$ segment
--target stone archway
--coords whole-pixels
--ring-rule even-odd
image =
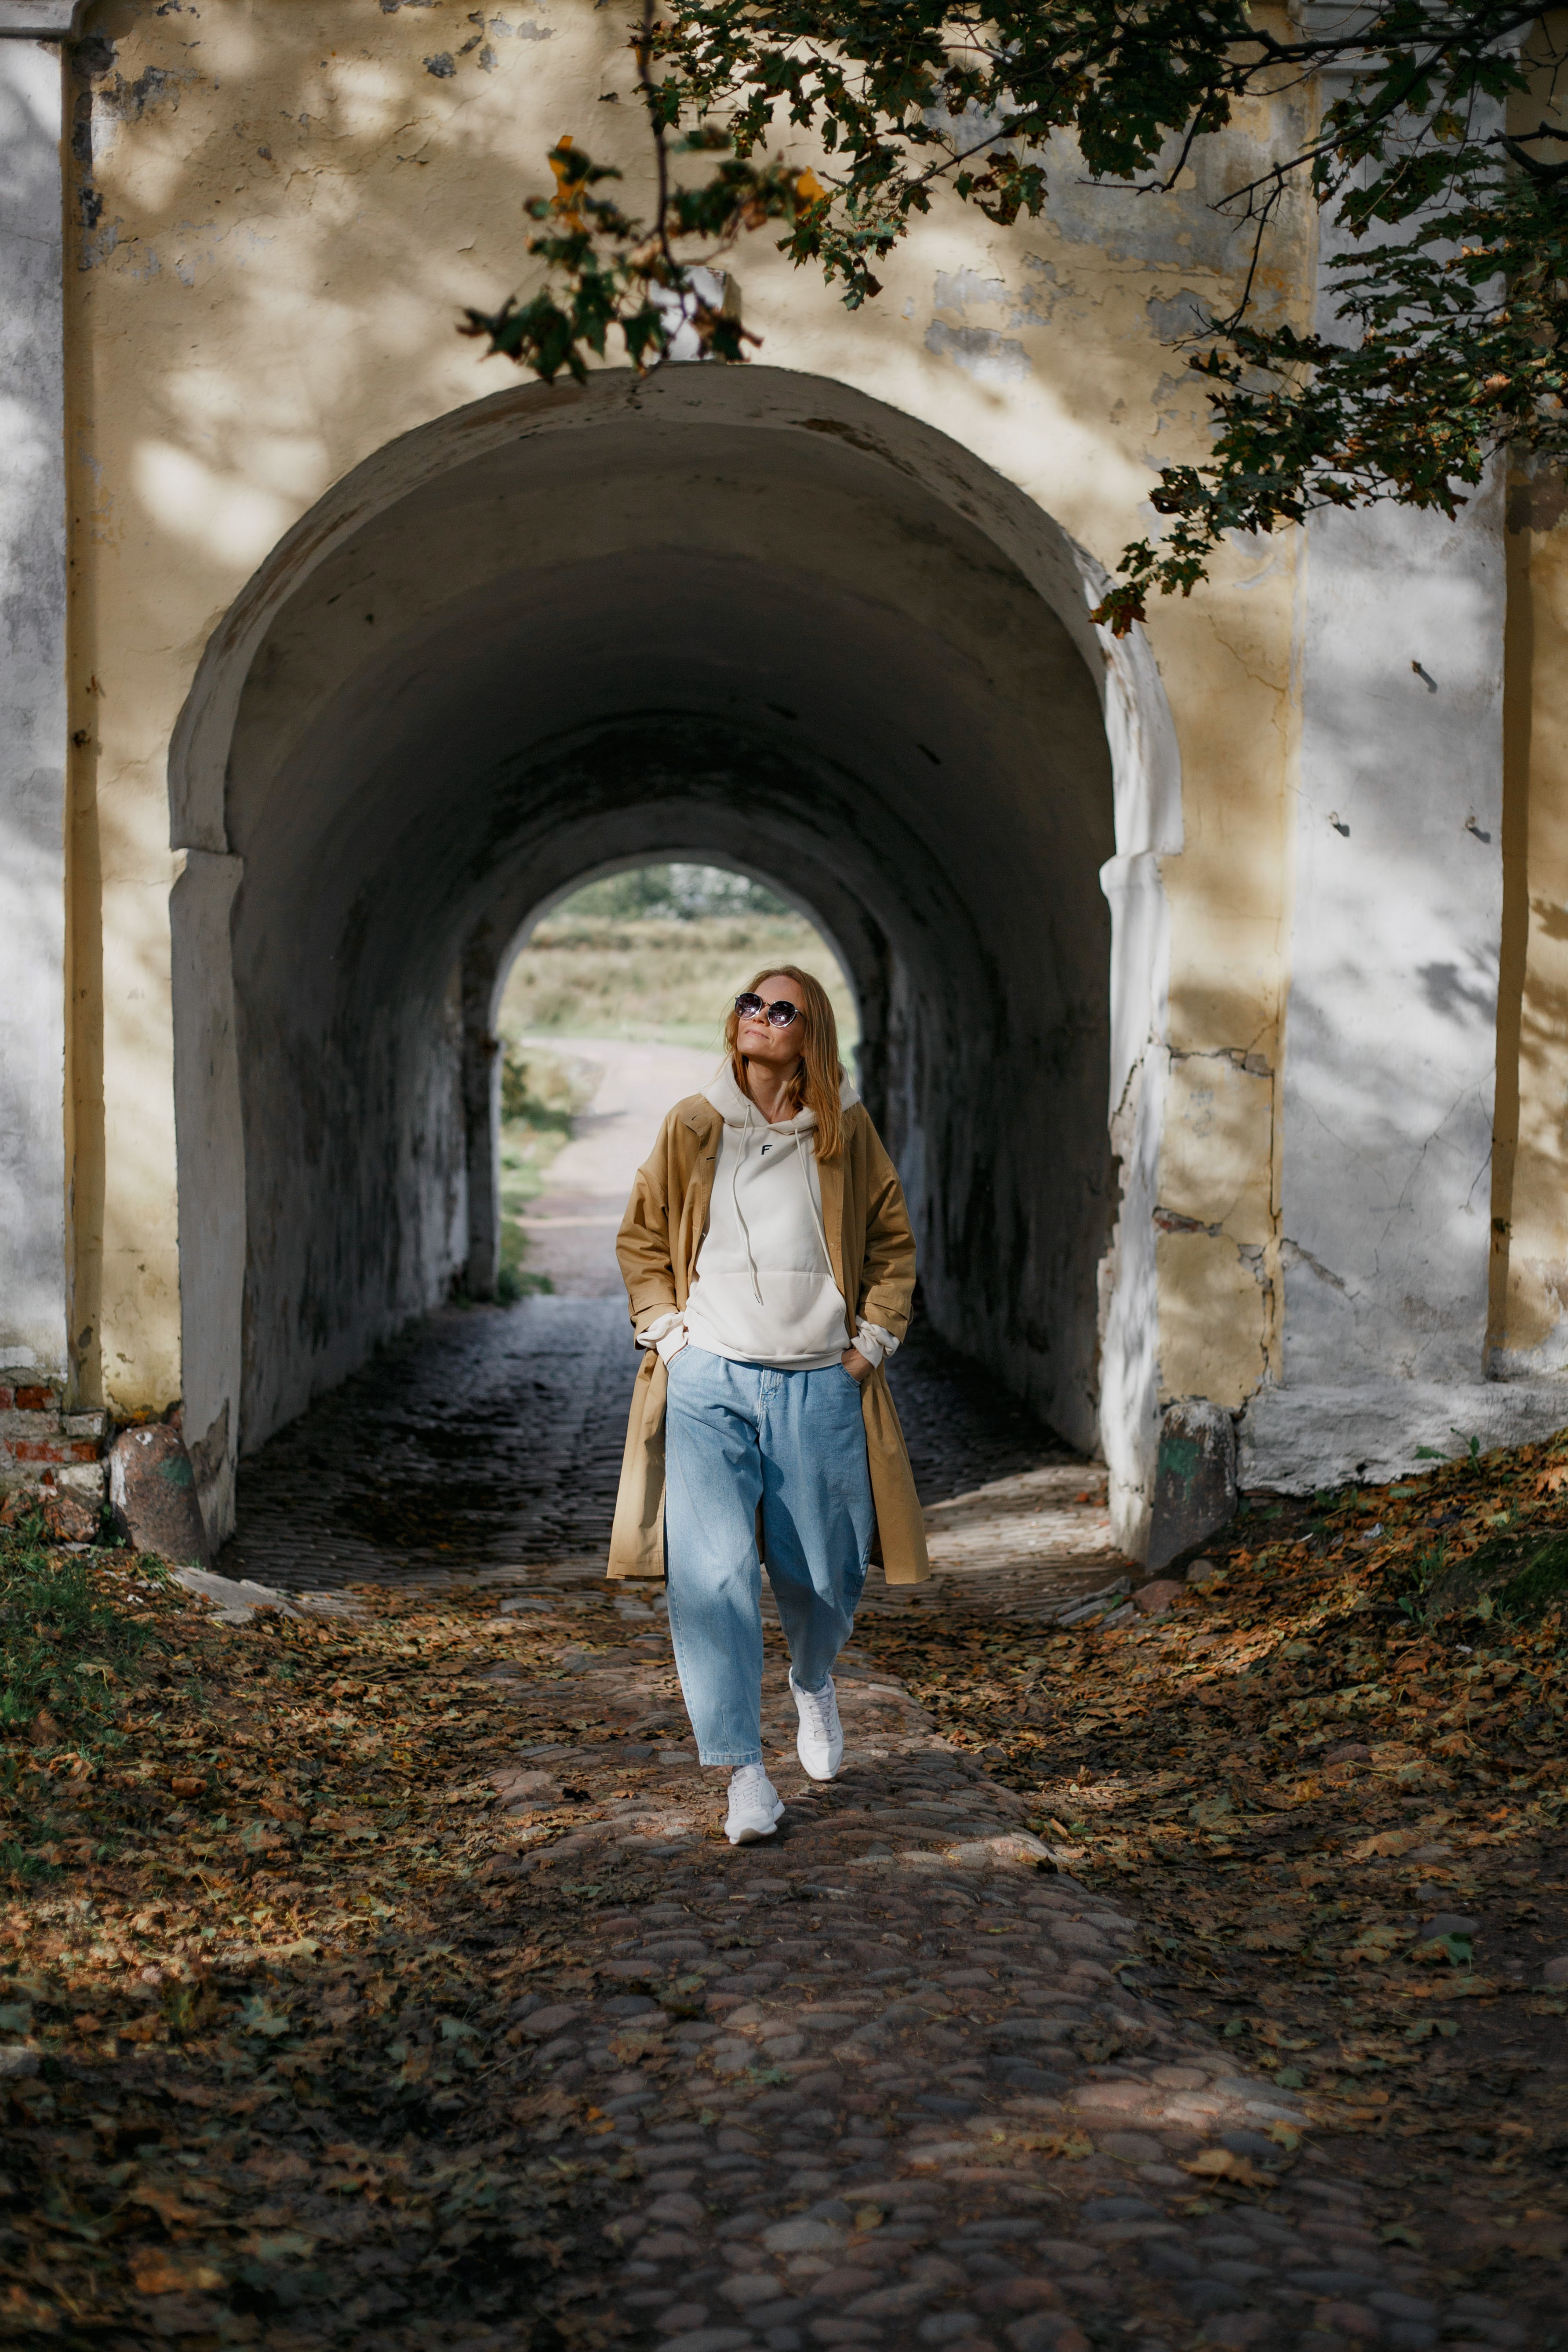
[[[1075,1443],[1106,1446],[1123,1540],[1136,1540],[1156,1428],[1152,1192],[1163,1091],[1165,933],[1157,856],[1181,845],[1174,738],[1147,648],[1107,642],[1087,621],[1099,583],[1055,523],[956,444],[843,386],[778,371],[683,368],[643,384],[608,373],[580,393],[520,389],[447,416],[378,454],[324,499],[276,551],[214,635],[171,750],[172,825],[187,864],[174,894],[176,1076],[186,1415],[214,1530],[230,1520],[233,1463],[445,1289],[485,1242],[476,1122],[482,1052],[501,957],[531,910],[590,868],[689,848],[774,876],[838,942],[865,1011],[867,1092],[901,1167],[921,1234],[926,1300],[942,1335],[987,1362]]]

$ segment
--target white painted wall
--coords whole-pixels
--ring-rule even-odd
[[[1494,1443],[1523,1439],[1568,1418],[1568,1388],[1520,1387],[1507,1405],[1485,1383],[1498,982],[1501,915],[1502,714],[1506,582],[1500,474],[1493,473],[1452,520],[1391,507],[1317,515],[1309,525],[1300,630],[1302,728],[1289,995],[1281,1092],[1280,1253],[1284,1298],[1281,1381],[1252,1400],[1240,1431],[1242,1483],[1301,1489],[1351,1476],[1385,1477],[1412,1465],[1418,1446],[1452,1446],[1454,1428]],[[1325,266],[1346,240],[1329,220],[1320,265],[1319,331],[1343,337]]]
[[[1500,491],[1492,484],[1452,523],[1390,509],[1321,519],[1310,527],[1302,666],[1303,733],[1291,977],[1284,1087],[1285,1385],[1342,1384],[1367,1376],[1464,1382],[1481,1379],[1487,1317],[1490,1160],[1501,897],[1501,712],[1505,587]]]
[[[1147,640],[1137,631],[1121,641],[1107,639],[1105,719],[1112,764],[1117,854],[1100,868],[1100,886],[1111,909],[1110,1132],[1121,1176],[1121,1202],[1111,1245],[1100,1270],[1101,1348],[1099,1434],[1110,1475],[1109,1497],[1114,1541],[1131,1557],[1142,1558],[1148,1540],[1159,1437],[1161,1379],[1155,1221],[1170,1067],[1170,912],[1160,860],[1184,847],[1180,754],[1171,717]],[[1087,562],[1082,566],[1090,610],[1110,587],[1109,577]]]
[[[65,991],[66,589],[62,296],[61,65],[59,50],[39,40],[0,37],[0,1373],[59,1383],[68,1374],[65,1223]],[[34,22],[37,11],[8,10],[0,35]]]
[[[219,1541],[233,1526],[235,1443],[239,1419],[238,1370],[242,1349],[247,1211],[244,1144],[230,935],[234,902],[243,877],[243,861],[237,856],[192,848],[172,895],[172,987],[188,1044],[174,1069],[175,1111],[182,1139],[179,1231],[182,1306],[184,1431],[195,1469],[198,1496],[210,1539]]]

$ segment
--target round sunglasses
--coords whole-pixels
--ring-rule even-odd
[[[743,1018],[765,1017],[769,1024],[775,1028],[785,1028],[796,1019],[800,1008],[787,1000],[779,1000],[765,1004],[760,995],[751,992],[739,993],[734,1001],[735,1013]]]

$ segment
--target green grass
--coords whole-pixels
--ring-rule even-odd
[[[52,1866],[37,1850],[57,1829],[51,1808],[53,1759],[70,1759],[73,1771],[87,1769],[99,1755],[125,1744],[117,1722],[125,1704],[125,1686],[149,1638],[144,1627],[129,1620],[101,1591],[90,1555],[51,1552],[36,1520],[0,1532],[0,1808],[6,1819],[0,1839],[0,1874],[30,1880]],[[149,1560],[142,1570],[148,1584],[163,1579],[163,1570]]]
[[[1568,1597],[1568,1533],[1561,1529],[1517,1529],[1509,1525],[1512,1515],[1505,1512],[1493,1523],[1500,1529],[1465,1559],[1449,1563],[1447,1545],[1441,1539],[1417,1555],[1409,1570],[1413,1591],[1401,1597],[1400,1605],[1416,1622],[1429,1623],[1451,1614],[1521,1619],[1538,1615]]]
[[[500,1033],[510,1040],[550,1034],[647,1040],[721,1054],[723,1023],[733,997],[770,959],[810,970],[822,981],[834,1004],[842,1053],[847,1062],[860,1034],[854,1000],[827,944],[809,923],[793,915],[625,919],[573,913],[569,902],[538,928],[512,967],[500,1013]]]
[[[1568,1591],[1568,1534],[1556,1530],[1533,1538],[1500,1538],[1482,1546],[1467,1565],[1484,1587],[1491,1575],[1501,1579],[1489,1587],[1498,1612],[1508,1617],[1532,1616],[1561,1601]]]
[[[519,1216],[542,1192],[546,1170],[571,1136],[574,1117],[591,1102],[601,1075],[592,1064],[539,1046],[521,1046],[508,1041],[502,1068],[500,1151],[501,1251],[496,1297],[507,1305],[530,1293],[552,1290],[550,1276],[530,1272],[526,1265],[529,1240],[518,1223]]]
[[[98,1589],[89,1555],[51,1552],[35,1522],[0,1532],[0,1738],[9,1743],[26,1736],[43,1749],[114,1737],[115,1691],[147,1638],[142,1627],[128,1622]],[[149,1565],[149,1582],[162,1573]]]

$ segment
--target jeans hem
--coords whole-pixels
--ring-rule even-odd
[[[761,1765],[764,1759],[760,1747],[749,1751],[710,1753],[700,1750],[699,1762],[703,1767],[727,1767],[734,1770],[749,1765]]]

